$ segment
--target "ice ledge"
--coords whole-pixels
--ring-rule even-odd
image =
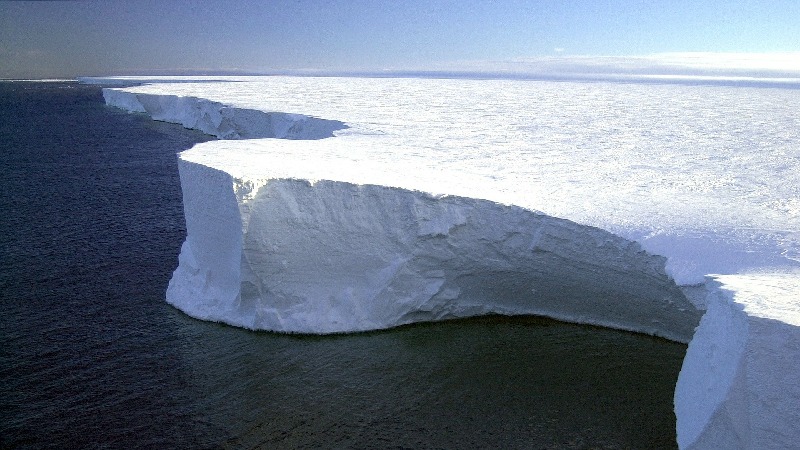
[[[333,136],[334,131],[348,127],[342,122],[293,114],[228,107],[221,103],[199,98],[168,95],[156,95],[130,92],[117,88],[103,88],[103,94],[106,104],[132,112],[145,113],[155,120],[181,124],[186,128],[195,129],[222,139],[239,139],[272,138],[314,140]]]

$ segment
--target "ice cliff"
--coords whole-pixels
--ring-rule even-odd
[[[800,389],[797,382],[800,369],[800,318],[797,313],[800,271],[781,272],[773,270],[769,272],[716,276],[709,280],[708,308],[691,342],[676,386],[675,405],[678,445],[685,449],[795,449],[800,441]]]
[[[743,153],[692,160],[690,165],[675,165],[696,152],[673,140],[674,124],[692,112],[680,104],[692,96],[670,98],[675,111],[662,136],[658,128],[648,128],[647,145],[663,145],[637,161],[589,160],[602,152],[512,155],[534,159],[500,166],[505,153],[467,154],[458,151],[493,135],[486,126],[464,138],[478,117],[436,103],[415,115],[384,117],[385,109],[369,107],[384,95],[400,110],[405,99],[394,96],[397,81],[321,81],[328,96],[321,102],[303,81],[273,79],[227,90],[215,85],[176,85],[104,90],[106,103],[225,138],[263,138],[245,141],[218,141],[201,144],[179,156],[187,231],[178,266],[167,290],[167,300],[192,316],[255,329],[317,333],[369,330],[413,322],[490,313],[532,314],[647,333],[690,343],[676,389],[677,442],[681,448],[793,448],[800,439],[800,266],[797,262],[797,183],[769,182],[772,171],[797,178],[791,158],[767,160],[752,141]],[[267,97],[266,92],[303,114],[286,114],[251,99]],[[448,84],[438,81],[413,81],[448,98]],[[728,173],[713,172],[718,160],[726,161]],[[613,139],[624,151],[631,135]],[[671,110],[658,104],[658,116],[668,117]],[[628,120],[647,115],[647,108],[639,108]],[[428,127],[439,131],[453,135],[425,134]],[[330,108],[346,117],[336,121]],[[452,144],[432,146],[439,138]],[[712,195],[731,191],[715,202]],[[357,99],[344,95],[361,90]]]
[[[146,113],[155,120],[182,124],[185,128],[195,129],[222,139],[236,139],[273,138],[313,140],[329,137],[333,131],[344,128],[341,122],[278,112],[263,112],[258,110],[228,107],[220,103],[194,97],[185,97],[170,95],[132,95],[123,91],[112,89],[104,89],[103,93],[106,103],[133,112]]]
[[[664,259],[643,252],[639,245],[599,229],[492,202],[451,196],[437,197],[417,191],[328,180],[269,179],[256,183],[182,158],[180,163],[188,236],[181,252],[180,263],[167,292],[167,300],[193,316],[256,329],[311,333],[346,332],[379,329],[413,322],[487,314],[540,314],[571,321],[639,331],[688,342],[699,315],[663,271]]]

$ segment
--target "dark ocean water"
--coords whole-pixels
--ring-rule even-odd
[[[104,106],[99,88],[68,83],[0,82],[0,425],[0,448],[675,448],[672,394],[686,346],[645,336],[530,317],[513,319],[495,317],[405,327],[381,332],[323,337],[258,333],[190,319],[164,302],[164,293],[185,234],[175,153],[208,137]]]

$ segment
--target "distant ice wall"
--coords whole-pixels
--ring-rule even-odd
[[[220,103],[194,97],[183,97],[171,95],[162,95],[138,94],[115,88],[103,88],[103,94],[106,104],[132,112],[146,113],[155,120],[181,124],[186,128],[195,129],[222,139],[242,139],[265,138],[300,139],[310,140],[321,139],[333,136],[333,132],[347,127],[343,122],[280,112],[266,112],[255,110],[228,107]]]

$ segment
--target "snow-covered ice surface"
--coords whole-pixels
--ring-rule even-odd
[[[205,142],[181,154],[180,163],[188,235],[167,294],[168,301],[194,316],[252,328],[307,332],[341,332],[386,327],[403,323],[494,312],[543,314],[562,319],[639,331],[689,341],[700,314],[675,286],[682,286],[695,305],[708,310],[691,342],[676,391],[677,436],[681,448],[783,448],[800,442],[800,382],[800,134],[800,89],[672,84],[531,81],[274,77],[222,77],[201,82],[161,83],[105,90],[107,103],[224,137],[260,139]]]

